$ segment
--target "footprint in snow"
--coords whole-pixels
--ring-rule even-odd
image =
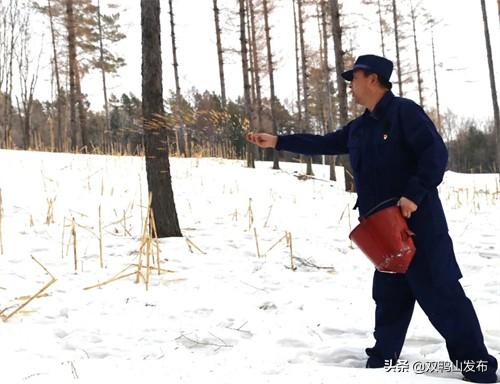
[[[366,363],[366,356],[363,350],[359,349],[354,349],[345,348],[334,350],[328,353],[321,354],[317,354],[317,361],[322,364],[329,365],[344,367],[350,367],[361,368],[365,367]]]
[[[278,344],[285,347],[300,348],[309,348],[310,346],[302,341],[301,340],[291,339],[282,339],[277,341]]]
[[[349,337],[353,335],[362,337],[366,337],[367,336],[369,332],[356,329],[342,329],[328,328],[324,328],[322,332],[327,335],[332,336],[345,336]]]
[[[422,347],[430,345],[437,345],[438,343],[439,347],[444,341],[440,339],[429,337],[410,337],[405,340],[405,346],[410,347]]]
[[[61,329],[57,329],[54,331],[54,335],[59,338],[65,338],[68,334],[67,332]]]

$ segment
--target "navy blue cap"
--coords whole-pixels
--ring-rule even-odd
[[[358,57],[352,69],[346,71],[341,74],[345,80],[352,81],[354,72],[355,70],[360,69],[366,70],[372,73],[375,73],[388,82],[392,73],[393,67],[393,62],[383,57],[375,55],[363,55]]]

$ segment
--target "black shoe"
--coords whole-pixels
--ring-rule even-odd
[[[397,364],[397,358],[389,359],[384,359],[378,351],[374,348],[366,348],[365,351],[366,353],[369,357],[366,363],[366,368],[383,368],[388,366],[392,366]]]
[[[369,359],[366,363],[365,369],[366,368],[375,369],[380,368],[384,368],[385,365],[376,364],[370,363]]]

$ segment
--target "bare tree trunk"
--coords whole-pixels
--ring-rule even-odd
[[[248,0],[245,0],[245,20],[247,43],[247,53],[248,57],[249,69],[251,92],[252,110],[255,111],[255,106],[257,97],[256,92],[255,69],[254,71],[253,43],[251,30],[250,11],[249,7]],[[260,126],[260,121],[256,128],[258,130]],[[257,148],[256,153],[261,149]]]
[[[436,58],[435,53],[434,34],[433,30],[433,26],[431,26],[431,42],[432,46],[433,68],[434,81],[435,93],[436,103],[437,123],[438,129],[442,129],[441,115],[440,111],[439,94],[438,89],[437,68]]]
[[[54,69],[54,73],[56,81],[57,93],[56,92],[57,102],[56,101],[57,109],[57,121],[56,146],[58,151],[63,151],[62,144],[63,136],[62,127],[62,104],[61,87],[58,61],[57,57],[56,40],[53,18],[51,2],[52,1],[48,0],[48,9],[50,24],[53,54]]]
[[[305,49],[304,29],[303,12],[303,7],[302,0],[297,0],[298,14],[299,36],[301,51],[302,80],[304,112],[304,125],[303,132],[308,132],[310,127],[308,98],[309,98],[308,90],[307,69],[307,61]],[[312,168],[312,157],[307,155],[307,166],[306,175],[314,175]]]
[[[323,60],[322,64],[325,81],[325,89],[328,119],[327,117],[327,131],[331,133],[334,129],[334,121],[332,105],[332,92],[330,78],[330,71],[328,49],[327,16],[327,9],[328,7],[327,0],[321,0],[321,21],[323,41]],[[336,181],[335,164],[336,156],[327,156],[326,159],[330,169],[330,180]]]
[[[29,13],[25,13],[20,21],[20,41],[18,45],[17,62],[18,60],[18,73],[20,81],[20,90],[22,105],[22,114],[18,103],[19,115],[23,114],[23,145],[26,150],[30,149],[31,141],[31,135],[35,136],[31,129],[31,114],[35,88],[38,78],[41,50],[38,56],[37,66],[34,72],[29,68],[32,63],[32,58],[30,53],[31,41],[30,37],[31,35],[29,28],[30,22],[30,17]]]
[[[17,0],[10,1],[9,8],[8,7],[9,19],[8,25],[10,28],[10,33],[8,36],[11,40],[7,43],[6,50],[7,55],[5,60],[8,61],[7,67],[6,80],[5,102],[4,109],[4,121],[6,125],[5,134],[5,142],[6,148],[13,148],[12,133],[12,114],[13,108],[12,103],[13,81],[13,61],[15,53],[15,47],[17,43],[18,35],[18,31],[16,31],[16,27],[19,21],[19,9]]]
[[[332,31],[334,43],[335,60],[337,79],[337,86],[339,102],[339,111],[340,125],[344,125],[348,122],[347,103],[347,89],[346,84],[341,75],[344,71],[344,63],[343,58],[344,52],[342,46],[342,29],[340,23],[340,12],[338,0],[330,0],[332,24]]]
[[[5,77],[5,66],[6,50],[7,28],[7,13],[1,1],[0,2],[0,63],[0,94],[3,90],[3,84]],[[7,129],[6,122],[4,119],[4,115],[2,115],[1,123],[4,131],[1,135],[2,137],[2,143],[3,147],[6,147],[6,131]],[[4,98],[4,104],[6,101]]]
[[[500,22],[500,0],[497,0],[498,12],[499,20],[499,24]]]
[[[327,18],[327,6],[328,8],[327,0],[321,0],[321,27],[323,39],[323,58],[322,65],[325,81],[325,88],[328,119],[327,120],[327,131],[329,132],[333,131],[334,127],[334,120],[332,106],[332,101],[331,97],[332,93],[330,80],[330,72],[328,48]]]
[[[219,69],[219,74],[221,90],[221,98],[223,109],[225,109],[226,103],[226,93],[225,84],[224,69],[223,52],[221,38],[221,30],[219,20],[219,9],[217,4],[217,0],[213,0],[215,25],[216,33],[217,48]]]
[[[334,42],[334,46],[337,80],[337,85],[339,104],[339,115],[340,125],[343,126],[347,123],[348,119],[347,98],[347,89],[345,80],[341,76],[344,71],[344,63],[343,58],[344,52],[342,46],[342,30],[340,20],[340,9],[338,0],[330,0],[332,24],[332,31]],[[340,163],[344,168],[345,191],[354,191],[354,183],[352,169],[348,156],[344,155],[339,157]]]
[[[300,84],[300,76],[299,53],[299,42],[298,31],[297,18],[295,6],[295,0],[292,0],[293,4],[294,24],[295,46],[295,53],[296,75],[297,101],[298,124],[302,132],[302,114]]]
[[[223,52],[221,36],[221,31],[219,19],[219,10],[217,0],[213,0],[214,19],[215,23],[216,37],[216,42],[218,58],[219,72],[219,76],[221,92],[221,101],[222,109],[225,113],[226,109],[226,95],[225,82],[224,67]],[[223,125],[227,127],[227,120],[224,114]]]
[[[78,129],[76,116],[77,94],[75,82],[76,76],[76,45],[75,26],[73,8],[73,0],[66,0],[66,26],[68,34],[69,75],[70,95],[69,99],[70,109],[70,119],[71,141],[71,149],[76,150],[78,145],[77,138],[77,129]]]
[[[144,141],[145,147],[146,167],[149,191],[152,195],[152,206],[158,237],[182,237],[178,221],[171,181],[168,144],[166,130],[161,118],[164,117],[162,86],[162,69],[160,23],[160,0],[141,0],[142,57],[142,107],[145,137]]]
[[[397,9],[397,5],[396,0],[392,0],[393,7],[393,17],[394,29],[395,39],[396,55],[398,82],[399,92],[399,96],[403,96],[402,84],[403,84],[402,80],[401,65],[400,57],[399,36],[398,20]]]
[[[175,28],[173,9],[172,4],[172,0],[169,0],[169,11],[170,17],[171,35],[172,45],[173,63],[175,80],[176,92],[176,114],[178,119],[179,125],[178,133],[177,138],[178,143],[177,144],[180,155],[186,157],[185,130],[183,116],[181,109],[181,92],[179,79],[178,72],[177,51],[176,47]]]
[[[97,10],[98,22],[99,39],[100,55],[100,62],[102,78],[103,92],[104,97],[105,119],[105,127],[101,138],[103,151],[106,152],[107,144],[107,139],[110,133],[110,129],[109,110],[107,93],[106,78],[106,72],[104,68],[104,58],[103,41],[103,37],[101,19],[101,15],[100,0],[98,0]]]
[[[247,40],[248,52],[249,68],[251,80],[251,90],[252,110],[254,113],[254,119],[256,112],[257,124],[255,128],[257,132],[261,132],[263,127],[262,120],[262,110],[261,85],[260,76],[261,72],[259,59],[258,58],[257,35],[255,27],[254,8],[253,0],[245,0],[246,4],[246,22],[248,39]],[[256,146],[252,146],[254,159],[262,160],[266,150],[259,148]]]
[[[267,56],[270,87],[271,114],[273,134],[276,135],[278,134],[278,130],[276,118],[276,103],[275,88],[274,79],[273,56],[271,46],[271,40],[269,23],[268,0],[263,0],[264,19],[265,25]],[[273,152],[273,169],[279,169],[279,160],[278,151],[274,149]]]
[[[412,25],[413,35],[415,54],[416,65],[417,75],[417,81],[419,97],[420,107],[424,108],[423,92],[422,85],[421,71],[420,69],[419,54],[417,41],[416,28],[416,21],[417,17],[415,8],[414,8],[412,0],[410,0],[411,13]]]
[[[327,131],[327,113],[324,112],[327,107],[327,99],[326,84],[322,84],[325,80],[324,63],[324,57],[323,46],[324,42],[322,30],[321,19],[321,11],[320,9],[321,5],[321,1],[315,3],[316,7],[316,18],[318,30],[319,44],[319,66],[322,73],[321,74],[322,78],[320,79],[318,83],[323,85],[322,89],[319,90],[319,94],[317,94],[317,98],[319,118],[321,129],[320,134],[324,135]],[[326,156],[322,156],[323,161]]]
[[[257,102],[257,105],[258,132],[262,132],[263,128],[262,119],[262,113],[263,109],[261,91],[260,68],[258,52],[257,43],[257,38],[255,19],[255,13],[253,0],[247,0],[250,17],[250,21],[249,25],[251,26],[251,55],[253,63],[252,69],[254,74],[256,95],[256,99],[253,100]]]
[[[254,132],[252,111],[250,95],[250,87],[248,74],[249,70],[248,65],[248,59],[247,42],[245,28],[245,0],[239,0],[240,29],[240,37],[241,53],[243,77],[245,107],[245,116],[248,120],[249,128],[251,132]],[[251,147],[247,144],[247,166],[251,168],[255,168],[254,153]]]
[[[321,135],[325,135],[328,130],[328,111],[326,110],[328,107],[328,95],[326,82],[327,80],[325,74],[324,47],[324,38],[322,30],[322,20],[321,22],[322,14],[321,7],[323,0],[315,3],[316,7],[316,13],[315,17],[317,22],[319,41],[319,79],[316,80],[316,84],[318,88],[315,95],[317,105],[316,108],[317,122],[319,122]],[[321,164],[326,165],[326,156],[321,154]]]
[[[485,36],[485,40],[487,53],[487,58],[489,70],[490,84],[492,99],[494,118],[494,128],[496,136],[496,160],[497,172],[500,172],[500,117],[498,101],[496,87],[493,61],[492,57],[492,53],[488,23],[487,18],[487,13],[486,9],[485,0],[481,0],[481,4]]]
[[[84,102],[84,98],[81,89],[81,80],[80,71],[78,66],[78,62],[76,60],[75,65],[75,85],[77,97],[78,116],[79,118],[80,128],[82,143],[82,150],[85,154],[89,151],[90,147],[90,143],[88,137],[87,123],[86,112]]]
[[[382,54],[385,58],[385,50],[384,31],[384,24],[382,14],[381,0],[377,0],[378,11],[379,21],[380,34],[381,38],[381,44]]]

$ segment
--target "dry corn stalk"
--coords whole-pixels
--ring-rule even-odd
[[[150,192],[149,194],[147,212],[144,222],[143,231],[143,235],[141,240],[141,244],[139,248],[138,269],[137,267],[136,283],[139,283],[139,280],[142,268],[142,263],[143,251],[145,247],[147,247],[146,243],[147,243],[149,237],[150,229],[150,213],[152,198],[152,193]],[[149,255],[146,256],[149,257]]]
[[[252,200],[253,199],[249,198],[249,204],[248,208],[247,213],[249,220],[249,225],[248,229],[250,232],[250,229],[253,223],[254,219],[253,212],[251,204]]]
[[[66,225],[66,217],[64,217],[63,220],[63,228],[61,240],[61,256],[63,260],[64,258],[64,236]]]
[[[99,215],[99,251],[100,263],[100,267],[103,268],[103,251],[102,232],[102,220],[101,209],[101,205],[99,205],[98,213]]]
[[[7,310],[1,311],[0,316],[2,317],[3,321],[7,321],[32,301],[38,297],[40,297],[43,292],[47,289],[54,283],[56,282],[56,278],[37,260],[32,256],[31,257],[51,278],[49,282],[45,284],[42,288],[33,295],[28,297],[26,301],[17,307],[14,311],[7,315],[2,314]]]
[[[261,257],[259,247],[257,232],[255,226],[254,229],[254,233],[256,245],[257,257],[259,258]]]
[[[205,252],[198,247],[192,240],[187,237],[185,238],[188,246],[191,253],[193,253],[191,246],[192,247],[193,247],[199,251],[200,253],[205,254],[207,253]]]
[[[136,283],[139,283],[139,278],[142,274],[141,269],[142,271],[143,266],[142,264],[143,256],[145,257],[146,271],[146,275],[144,279],[147,291],[149,288],[150,262],[150,258],[153,257],[153,232],[157,233],[156,232],[156,227],[154,223],[154,219],[153,212],[151,207],[152,199],[152,193],[149,194],[148,209],[146,217],[144,224],[143,235],[140,246],[139,251],[139,256],[137,272],[136,279]],[[157,243],[157,247],[158,271],[160,271],[159,256],[159,247]]]
[[[53,206],[56,199],[57,198],[47,198],[47,201],[48,205],[45,223],[47,225],[53,224],[54,222],[53,212],[54,212]]]
[[[160,250],[158,237],[154,214],[153,210],[151,209],[150,213],[151,217],[150,218],[152,225],[152,234],[154,238],[156,247],[156,255],[157,265],[158,275],[162,274],[161,273],[160,258]]]
[[[288,245],[288,232],[284,232],[286,233],[270,247],[264,254],[265,255],[269,252],[277,245],[285,239],[287,240],[287,247]]]
[[[75,220],[73,217],[72,220],[71,233],[73,241],[74,259],[74,265],[75,273],[77,270],[77,247],[76,228]]]
[[[290,260],[292,272],[296,270],[296,268],[294,264],[293,257],[292,240],[292,234],[289,232],[287,232],[287,245],[289,246],[290,252]]]
[[[135,282],[139,283],[142,278],[148,291],[149,287],[151,270],[156,270],[159,274],[162,272],[175,272],[170,270],[161,268],[160,261],[160,252],[156,227],[154,220],[154,215],[151,207],[152,195],[149,195],[148,212],[144,221],[143,234],[139,248],[138,261],[136,264],[131,264],[117,274],[113,277],[103,282],[84,288],[86,290],[98,287],[101,287],[115,281],[131,276],[136,276]],[[156,246],[156,266],[154,266],[154,246]],[[124,274],[125,271],[130,268],[134,268],[136,271]]]
[[[269,209],[268,214],[265,221],[264,226],[265,227],[267,227],[268,221],[271,214],[271,213],[273,206],[272,204]]]
[[[116,276],[101,283],[96,284],[88,287],[85,287],[84,290],[88,290],[94,288],[103,286],[110,283],[136,274],[136,272],[133,272],[123,275]]]

